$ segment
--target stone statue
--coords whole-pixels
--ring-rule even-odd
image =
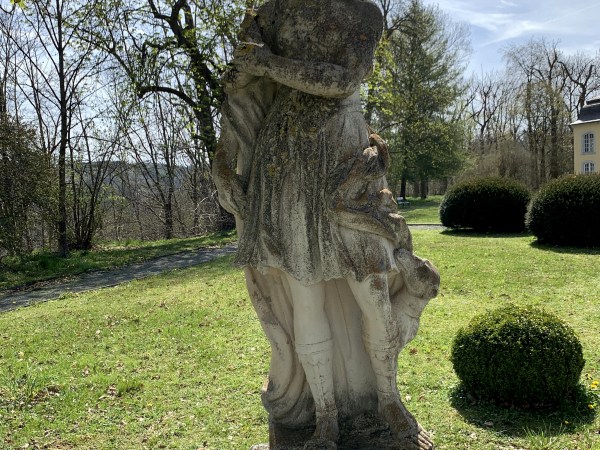
[[[423,308],[437,293],[440,278],[434,266],[412,254],[411,235],[386,184],[385,173],[390,162],[386,142],[370,132],[362,112],[359,90],[362,79],[371,72],[374,51],[382,32],[383,18],[379,8],[369,0],[271,0],[244,18],[239,36],[243,44],[234,52],[233,67],[225,77],[226,100],[222,110],[222,131],[213,171],[222,206],[235,215],[240,239],[236,263],[244,267],[249,293],[272,350],[269,380],[263,391],[263,402],[270,416],[270,441],[268,449],[396,448],[401,449],[433,449],[430,438],[403,405],[396,387],[397,357],[400,350],[415,336]]]

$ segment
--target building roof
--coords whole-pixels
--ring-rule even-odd
[[[591,122],[600,121],[600,98],[595,98],[588,101],[584,107],[580,111],[577,121],[573,122],[573,124],[578,124]]]

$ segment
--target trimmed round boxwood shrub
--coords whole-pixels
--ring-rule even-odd
[[[443,225],[450,228],[468,228],[476,231],[511,232],[519,232],[525,230],[525,216],[530,198],[530,194],[524,185],[514,180],[497,177],[487,177],[468,180],[454,185],[445,195],[440,206],[440,218]]]
[[[466,390],[475,396],[503,404],[507,403],[520,406],[557,404],[575,392],[585,362],[580,342],[572,329],[554,315],[535,308],[510,305],[475,317],[465,328],[459,330],[452,344],[451,359],[456,373]]]
[[[591,174],[589,175],[570,175],[552,181],[543,186],[533,199],[527,214],[527,225],[530,230],[537,238],[540,243],[546,243],[556,245],[566,245],[590,247],[600,247],[600,174]]]

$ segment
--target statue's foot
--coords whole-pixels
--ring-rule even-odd
[[[422,428],[420,425],[417,425],[416,433],[412,433],[402,436],[398,436],[399,442],[403,444],[401,448],[409,450],[433,450],[434,446],[432,441],[428,434]]]
[[[337,415],[330,416],[327,416],[317,419],[316,428],[312,437],[304,446],[304,450],[337,450],[337,442],[339,435],[339,429]]]
[[[398,398],[379,404],[380,414],[385,421],[390,427],[391,431],[402,445],[402,448],[406,450],[433,450],[434,448],[432,440]]]

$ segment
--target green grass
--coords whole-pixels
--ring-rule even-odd
[[[270,349],[249,302],[242,272],[230,266],[230,257],[211,263],[103,290],[77,295],[0,315],[0,449],[37,448],[66,449],[248,449],[252,444],[268,440],[267,416],[260,402],[260,389],[267,373]],[[457,330],[477,314],[510,302],[540,306],[560,316],[579,332],[587,362],[582,379],[591,406],[594,381],[600,380],[600,274],[598,270],[599,250],[558,250],[532,245],[533,238],[525,235],[504,237],[419,230],[413,233],[417,253],[430,259],[441,271],[443,289],[425,310],[418,336],[399,357],[398,384],[409,408],[433,435],[438,450],[558,449],[599,450],[600,417],[586,403],[553,411],[522,411],[469,402],[460,389],[449,360],[450,343]]]
[[[414,198],[408,198],[410,205],[399,209],[399,213],[405,218],[408,224],[440,224],[439,211],[439,207],[442,200],[443,196],[435,195],[437,196],[430,196],[426,199]]]
[[[76,275],[89,271],[119,267],[178,252],[194,250],[198,248],[224,244],[236,239],[236,232],[220,232],[194,238],[148,241],[129,240],[122,242],[113,242],[99,245],[90,251],[72,251],[68,257],[61,258],[51,252],[40,252],[25,256],[3,258],[0,264],[0,291],[52,279]]]

